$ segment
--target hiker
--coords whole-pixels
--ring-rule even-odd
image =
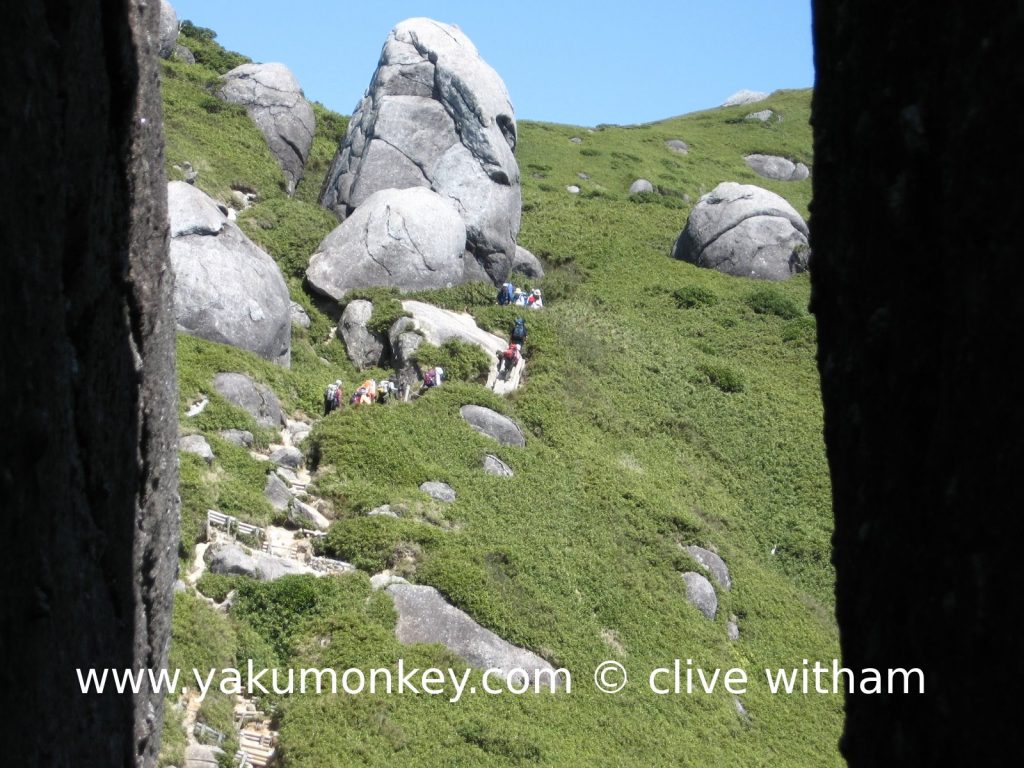
[[[526,304],[532,309],[539,309],[543,308],[543,304],[541,291],[538,287],[531,291]]]
[[[327,386],[324,395],[324,415],[327,416],[333,411],[341,407],[343,397],[342,384],[341,380],[337,380]]]
[[[510,341],[515,344],[519,345],[521,350],[525,342],[527,335],[525,320],[521,317],[517,317],[515,320]]]
[[[442,367],[437,366],[427,370],[424,374],[423,379],[423,384],[422,389],[427,389],[441,386],[444,376],[444,371]]]
[[[399,388],[393,377],[380,382],[377,389],[377,404],[385,404],[390,400],[397,397],[399,392]]]
[[[527,306],[529,297],[528,291],[523,289],[516,289],[514,294],[512,303],[517,306]]]
[[[372,379],[367,379],[359,386],[353,396],[351,403],[353,405],[366,405],[373,404],[375,400],[377,391],[376,381]]]
[[[521,345],[513,342],[511,342],[506,350],[498,352],[499,362],[498,374],[501,379],[506,379],[509,373],[511,373],[519,363],[521,359]]]
[[[513,284],[509,282],[504,282],[499,290],[497,298],[497,303],[502,306],[508,305],[513,302],[516,290]]]

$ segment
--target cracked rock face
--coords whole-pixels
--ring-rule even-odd
[[[311,287],[330,298],[339,299],[350,289],[377,286],[392,286],[404,291],[449,287],[462,282],[465,272],[465,226],[455,207],[436,193],[421,187],[407,189],[386,189],[372,195],[348,218],[324,239],[310,261],[306,274]]]
[[[756,186],[725,182],[700,198],[689,217],[673,248],[673,256],[702,267],[711,268],[730,275],[773,280],[782,280],[807,269],[809,232],[806,223],[791,205],[779,195]]]
[[[403,21],[390,32],[368,90],[359,104],[326,179],[320,204],[344,217],[365,203],[374,193],[386,188],[426,187],[453,202],[465,223],[468,248],[478,258],[501,253],[506,260],[491,259],[488,275],[494,281],[504,280],[515,253],[515,241],[520,227],[521,199],[519,168],[513,154],[517,139],[516,123],[506,87],[495,71],[483,60],[470,40],[456,27],[421,17]]]
[[[301,176],[312,145],[315,128],[315,116],[311,106],[304,96],[298,82],[288,67],[279,63],[244,64],[221,76],[224,83],[219,92],[220,97],[226,101],[244,106],[250,117],[264,135],[271,150],[285,173],[287,194],[292,195]]]
[[[172,268],[175,274],[174,301],[176,318],[179,329],[196,336],[248,350],[266,359],[288,368],[290,361],[291,314],[289,293],[281,271],[271,257],[252,242],[227,216],[226,209],[195,187],[184,182],[173,181],[168,184],[168,207],[171,233],[170,254]]]

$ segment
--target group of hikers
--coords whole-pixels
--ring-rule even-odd
[[[396,374],[379,382],[371,378],[363,381],[354,391],[348,401],[349,405],[384,404],[392,400],[408,401],[410,394],[408,385],[400,382]],[[525,319],[517,316],[513,324],[508,347],[497,352],[498,360],[498,378],[505,380],[523,359],[523,348],[527,335]],[[345,400],[342,381],[340,379],[328,385],[324,393],[324,412],[325,416],[341,408]],[[445,379],[445,370],[440,366],[435,366],[424,370],[420,392],[440,386]]]
[[[512,282],[506,282],[500,287],[497,298],[497,304],[504,306],[511,305],[528,307],[532,309],[539,309],[543,308],[543,302],[541,290],[537,288],[530,290],[526,288],[517,288]]]
[[[385,404],[393,400],[409,400],[409,386],[400,382],[397,376],[392,376],[379,382],[372,378],[364,380],[354,391],[348,401],[349,405]],[[324,416],[336,410],[340,409],[345,399],[342,382],[340,379],[328,385],[324,393]],[[436,366],[425,370],[423,377],[422,390],[440,386],[444,379],[445,374],[442,367]]]

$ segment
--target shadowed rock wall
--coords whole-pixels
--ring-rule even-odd
[[[1024,465],[1024,401],[1018,376],[1010,372],[1024,348],[1024,302],[1021,298],[1022,169],[1019,127],[1010,115],[1022,85],[1019,43],[1024,33],[1021,5],[1010,2],[938,6],[921,0],[899,3],[814,0],[816,79],[813,107],[815,173],[812,212],[812,307],[818,319],[826,440],[834,490],[837,609],[845,667],[921,667],[927,676],[925,696],[846,696],[847,719],[842,748],[851,766],[999,765],[1022,749],[1014,685],[1024,677],[1019,639],[1005,625],[1017,611],[1022,583],[1018,536],[1024,501],[1019,475]]]
[[[160,667],[165,661],[169,635],[171,586],[177,559],[177,476],[175,447],[174,328],[167,256],[166,187],[156,51],[160,3],[140,0],[27,1],[4,3],[0,18],[6,42],[0,51],[0,78],[6,90],[0,105],[0,237],[3,271],[0,287],[0,396],[5,430],[0,445],[0,688],[7,702],[1,728],[5,764],[24,766],[141,766],[154,764],[161,716],[160,700],[150,695],[80,694],[75,669],[93,667]]]

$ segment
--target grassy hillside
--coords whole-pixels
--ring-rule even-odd
[[[483,625],[574,673],[572,693],[519,697],[468,696],[456,704],[429,696],[294,696],[276,701],[286,765],[308,767],[360,765],[765,765],[840,765],[841,696],[771,696],[760,669],[837,656],[829,549],[831,522],[808,282],[804,277],[769,285],[725,276],[672,260],[668,253],[696,198],[725,179],[757,184],[780,193],[806,216],[811,182],[772,183],[753,174],[741,159],[750,152],[779,153],[810,164],[809,91],[778,92],[758,106],[716,109],[642,126],[586,128],[521,122],[517,156],[522,171],[524,210],[520,242],[546,261],[545,311],[529,314],[527,385],[505,401],[473,383],[447,385],[412,403],[334,413],[313,430],[318,493],[332,502],[337,517],[324,548],[363,570],[343,577],[242,584],[232,615],[204,617],[208,627],[222,624],[216,654],[245,658],[251,647],[280,665],[348,667],[458,665],[441,647],[399,647],[389,597],[370,591],[368,574],[398,561],[411,581],[434,586]],[[242,225],[278,260],[314,324],[293,336],[293,368],[285,372],[246,353],[184,336],[178,345],[182,414],[218,371],[242,370],[273,387],[290,413],[316,414],[324,385],[340,375],[350,390],[357,375],[300,281],[306,258],[335,221],[314,205],[319,184],[346,120],[319,107],[314,158],[294,200],[284,198],[281,174],[242,112],[208,102],[217,69],[171,62],[163,70],[169,165],[187,160],[200,171],[196,184],[218,197],[241,185],[258,193],[260,202],[241,217]],[[274,519],[262,496],[265,466],[217,440],[215,430],[232,426],[257,430],[249,417],[213,395],[209,409],[185,426],[208,435],[219,457],[212,468],[183,455],[183,557],[195,542],[201,516],[210,504],[257,523]],[[679,657],[706,668],[745,667],[752,676],[742,715],[726,692],[659,697],[646,689],[647,674]],[[719,616],[710,622],[686,602],[681,572],[700,569],[681,547],[690,543],[716,548],[729,565],[735,587],[719,594]],[[506,334],[516,310],[494,306],[492,288],[467,286],[419,294],[427,302],[471,312],[480,325]],[[486,405],[513,416],[527,432],[526,448],[501,448],[472,431],[457,415],[466,402]],[[590,680],[595,666],[617,658],[631,671],[631,685],[616,697],[597,693]],[[202,650],[187,641],[199,610],[180,599],[175,622],[176,662],[189,665]],[[458,500],[442,507],[417,490],[425,480],[444,480],[458,491]],[[495,453],[515,470],[514,478],[487,477],[479,470],[484,453]],[[381,503],[402,504],[417,521],[365,517],[365,511]],[[639,176],[652,181],[660,191],[630,199],[627,188]],[[744,113],[773,108],[782,121],[742,123]],[[738,617],[740,641],[725,639],[729,616]],[[686,140],[689,155],[673,154],[664,141]],[[214,578],[203,588],[224,591]]]

